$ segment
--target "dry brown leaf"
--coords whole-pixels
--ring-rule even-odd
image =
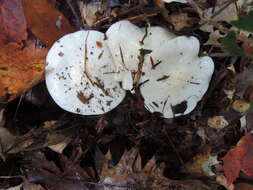
[[[172,25],[173,25],[175,30],[178,31],[182,30],[183,29],[191,26],[190,21],[190,19],[187,13],[179,13],[177,14],[169,15],[168,17]]]
[[[233,184],[229,184],[225,176],[221,175],[220,175],[216,177],[216,182],[220,184],[226,188],[228,190],[234,190],[234,185]]]
[[[210,33],[209,36],[208,40],[205,44],[205,45],[209,45],[220,46],[220,44],[219,40],[225,36],[226,35],[222,35],[219,30],[215,30],[215,31]]]
[[[90,182],[95,182],[95,175],[93,169],[89,167],[82,167],[77,163],[74,162],[68,158],[63,155],[59,155],[59,165],[52,161],[47,159],[43,152],[37,151],[32,151],[26,153],[24,157],[25,165],[26,170],[25,170],[28,182],[33,183],[40,184],[47,189],[54,190],[79,190],[83,189],[87,190],[93,188],[88,188]]]
[[[245,183],[237,183],[235,186],[235,190],[253,190],[253,185]]]
[[[198,154],[198,155],[194,157],[193,162],[187,163],[186,164],[184,168],[185,169],[184,171],[191,174],[205,176],[214,176],[215,174],[211,169],[212,166],[220,163],[219,162],[217,159],[217,156],[213,156],[209,153],[205,153],[207,154]]]
[[[16,97],[22,93],[26,91],[42,80],[44,72],[44,67],[45,57],[48,50],[44,48],[42,49],[35,49],[35,44],[31,43],[29,46],[24,48],[20,45],[13,43],[8,43],[10,44],[0,46],[0,102],[7,102],[12,100]]]
[[[9,189],[0,189],[1,190],[21,190],[22,188],[22,184],[20,184],[20,185],[8,188]]]
[[[214,8],[210,8],[206,10],[205,11],[206,17],[209,18],[213,16],[215,17],[211,20],[216,21],[224,21],[229,22],[233,20],[237,20],[238,18],[238,14],[237,10],[236,5],[235,3],[232,3],[218,14],[216,13],[218,12],[222,9],[227,2],[227,0],[217,0],[216,6]],[[217,16],[214,16],[215,14]]]
[[[5,159],[4,152],[10,148],[16,141],[16,137],[12,134],[5,128],[1,127],[0,130],[0,143],[1,147],[0,152],[0,156],[4,161]]]
[[[83,3],[85,2],[80,1],[79,7],[83,20],[89,25],[87,26],[92,26],[95,22],[96,21],[100,11],[102,7],[102,3],[101,2],[103,1],[92,1],[88,3]]]
[[[41,40],[47,45],[51,46],[54,42],[67,33],[69,33],[73,32],[73,28],[70,25],[68,21],[64,16],[64,15],[54,8],[54,3],[51,2],[53,1],[47,0],[22,0],[23,7],[27,23],[27,27]]]
[[[208,117],[208,122],[207,122],[209,127],[217,129],[222,129],[227,126],[228,126],[229,123],[228,122],[225,118],[224,116],[214,116],[209,118]]]
[[[49,146],[48,146],[50,149],[60,154],[62,154],[63,150],[65,149],[68,144],[67,142],[62,142],[57,144]]]
[[[26,27],[26,22],[25,17],[23,11],[22,5],[20,0],[1,0],[0,5],[1,3],[0,10],[0,44],[5,44],[11,42],[21,42],[22,40],[26,40],[27,36]]]
[[[210,8],[203,10],[203,18],[217,22],[224,21],[229,23],[230,21],[239,19],[238,18],[238,12],[235,3],[231,3],[228,7],[224,8],[227,2],[226,0],[217,0],[216,5],[214,8]],[[204,24],[200,29],[206,32],[214,32],[214,29],[212,24]],[[202,24],[202,21],[200,21],[201,23],[199,24]]]
[[[24,182],[23,185],[23,190],[45,190],[41,185],[27,182]]]
[[[235,100],[232,105],[232,108],[236,111],[242,113],[243,113],[249,110],[249,109],[251,105],[249,102],[242,100]]]
[[[132,187],[135,189],[162,190],[174,189],[195,190],[209,190],[210,188],[205,185],[200,181],[196,180],[171,180],[163,176],[164,165],[157,165],[155,157],[149,160],[147,164],[142,168],[141,158],[139,154],[138,149],[132,148],[131,150],[126,152],[122,155],[121,159],[116,166],[112,167],[108,166],[109,160],[104,165],[100,177],[100,183],[104,184],[107,190],[114,190],[118,189],[125,190],[130,188],[128,187]],[[111,154],[109,152],[106,156],[107,158],[111,158]]]
[[[247,13],[252,10],[253,10],[253,1],[251,0],[238,0],[237,3],[238,6],[241,12],[246,12]]]

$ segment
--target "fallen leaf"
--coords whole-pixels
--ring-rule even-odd
[[[102,2],[104,1],[94,1],[83,3],[85,2],[80,1],[79,7],[83,20],[89,25],[87,26],[92,26],[94,24],[98,17],[101,11],[102,12],[103,12],[102,7]]]
[[[227,126],[228,126],[229,123],[228,122],[225,118],[224,116],[214,116],[207,119],[209,120],[207,122],[209,127],[217,129],[222,129]]]
[[[26,40],[27,36],[26,27],[26,22],[25,17],[23,11],[22,5],[20,0],[1,0],[0,5],[1,3],[0,10],[0,32],[1,30],[0,37],[0,44],[5,44],[9,42],[21,42],[22,40]]]
[[[237,8],[235,3],[230,3],[230,5],[226,7],[227,1],[225,0],[216,0],[215,7],[208,8],[204,10],[203,9],[202,15],[203,13],[202,17],[208,20],[211,20],[217,22],[224,22],[224,21],[229,23],[230,21],[237,20],[238,18],[238,13]],[[214,30],[214,26],[211,24],[207,23],[207,24],[202,25],[200,29],[206,32],[213,32]],[[201,19],[200,23],[201,25],[203,21]]]
[[[236,40],[236,36],[234,32],[229,32],[226,36],[226,37],[221,40],[221,44],[225,50],[233,56],[245,56],[245,53],[241,47],[237,44]]]
[[[253,27],[252,23],[253,15],[253,11],[250,12],[246,15],[239,18],[238,20],[230,22],[232,23],[232,24],[240,29],[253,33]]]
[[[45,190],[41,185],[37,184],[30,183],[26,182],[24,182],[23,185],[23,190]]]
[[[49,46],[53,44],[54,42],[67,33],[69,33],[73,32],[73,30],[68,21],[64,16],[64,15],[54,8],[54,3],[51,2],[53,1],[47,0],[22,0],[23,7],[27,23],[27,27],[41,40],[47,45]]]
[[[235,190],[253,190],[253,185],[245,183],[237,183],[235,186]]]
[[[157,165],[155,157],[149,160],[146,165],[142,169],[142,161],[137,148],[133,148],[129,151],[125,151],[120,160],[113,168],[111,165],[112,161],[111,160],[112,157],[109,151],[105,156],[106,162],[105,162],[100,175],[100,183],[105,185],[106,190],[112,190],[117,189],[126,190],[130,188],[128,187],[133,187],[133,189],[138,189],[161,190],[175,189],[194,190],[207,190],[211,189],[200,181],[196,180],[172,180],[167,178],[163,176],[164,165],[160,164],[161,165]]]
[[[189,17],[187,13],[180,13],[176,14],[173,14],[168,16],[169,20],[174,27],[175,30],[178,31],[179,31],[185,28],[189,27],[193,25],[193,23]]]
[[[224,172],[229,184],[233,183],[236,179],[238,177],[240,170],[244,173],[249,176],[253,176],[253,154],[252,150],[253,144],[253,136],[249,133],[240,139],[235,148],[230,149],[228,152],[222,159],[224,163],[223,166]]]
[[[235,100],[232,105],[232,108],[236,111],[242,113],[243,113],[249,110],[251,105],[250,102],[249,102],[242,100]]]
[[[5,160],[4,152],[9,149],[9,148],[13,146],[13,145],[16,141],[16,137],[7,130],[6,128],[0,127],[0,154],[1,159]]]
[[[242,12],[246,12],[247,13],[253,10],[253,6],[252,2],[253,2],[252,0],[237,0],[237,5],[238,7]]]
[[[234,190],[234,184],[229,184],[226,177],[224,175],[220,175],[216,177],[216,182],[220,184],[226,188],[228,190]]]
[[[91,168],[87,167],[88,168],[83,168],[79,165],[74,162],[61,154],[59,158],[61,170],[59,169],[53,161],[48,161],[46,157],[43,153],[44,152],[36,151],[34,152],[30,152],[25,155],[25,160],[27,164],[25,166],[26,170],[27,182],[32,183],[40,184],[48,189],[55,190],[73,190],[88,189],[89,182],[95,182],[94,172]]]
[[[50,149],[54,151],[59,153],[60,154],[61,154],[68,144],[69,143],[63,142],[53,145],[47,147],[51,148]]]
[[[217,156],[213,156],[209,153],[205,154],[199,154],[195,156],[192,162],[186,163],[185,168],[184,166],[184,171],[191,174],[199,175],[210,176],[214,176],[215,174],[212,170],[212,166],[213,166],[220,163],[219,162],[217,159]]]
[[[209,36],[208,40],[205,44],[205,45],[209,45],[220,46],[220,44],[219,40],[225,36],[226,35],[221,34],[219,30],[216,30],[212,32],[209,34]]]
[[[8,43],[10,44],[0,46],[0,102],[7,102],[12,100],[19,95],[32,87],[36,84],[43,79],[45,58],[47,51],[45,48],[41,49],[36,49],[34,43],[32,43],[27,47],[23,48],[22,46],[15,43]]]
[[[253,46],[246,42],[243,42],[242,47],[243,48],[245,52],[249,53],[253,53]]]
[[[238,19],[238,14],[237,10],[236,5],[235,3],[232,3],[224,9],[225,4],[227,4],[227,1],[225,0],[217,0],[216,5],[214,8],[209,8],[204,12],[206,17],[209,18],[213,17],[212,20],[215,21],[223,21],[230,22],[230,21]],[[220,12],[220,10],[221,10],[223,11]],[[219,15],[218,13],[219,12]]]
[[[19,185],[14,187],[9,187],[11,188],[5,189],[6,190],[21,190],[22,188],[22,184]],[[1,190],[5,190],[4,189],[0,189]]]

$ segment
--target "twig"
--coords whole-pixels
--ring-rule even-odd
[[[16,178],[20,178],[24,179],[26,177],[21,175],[17,175],[15,176],[0,176],[0,179],[9,179]]]
[[[217,16],[222,12],[231,4],[236,1],[234,0],[229,0],[226,5],[226,3],[222,6],[224,7],[222,7],[216,12],[211,16],[211,19],[215,18]]]
[[[131,21],[143,19],[144,18],[156,16],[159,12],[155,12],[157,13],[149,13],[151,14],[146,13],[142,14],[127,18],[125,20]]]
[[[76,12],[71,3],[71,0],[66,0],[67,3],[70,8],[76,19],[77,21],[78,19],[79,24],[83,26],[84,28],[84,24],[83,19],[81,22],[80,19]]]
[[[208,56],[213,57],[223,57],[232,56],[227,53],[223,53],[225,52],[221,53],[212,53],[208,54]]]

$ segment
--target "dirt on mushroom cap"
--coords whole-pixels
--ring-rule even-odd
[[[112,59],[108,48],[104,40],[104,34],[97,31],[79,31],[77,32],[66,35],[55,43],[47,55],[46,78],[46,83],[50,94],[58,105],[62,108],[70,112],[86,115],[93,115],[102,114],[111,110],[117,106],[125,97],[125,92],[114,79],[114,73],[115,71]]]

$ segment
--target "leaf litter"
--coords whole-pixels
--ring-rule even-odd
[[[209,1],[186,1],[188,3],[139,0],[141,1],[109,0],[104,2],[96,1],[21,0],[9,1],[1,1],[0,16],[0,95],[1,104],[0,131],[0,188],[46,189],[108,189],[182,189],[186,190],[197,189],[227,189],[232,190],[252,188],[252,158],[253,102],[252,35],[252,4],[248,1],[213,0]],[[65,34],[83,29],[99,30],[104,33],[114,22],[127,19],[139,27],[154,26],[162,26],[178,35],[195,36],[201,41],[200,56],[210,56],[214,59],[215,71],[208,90],[193,112],[187,115],[170,119],[162,118],[160,113],[150,113],[145,109],[143,98],[139,91],[135,89],[135,95],[128,93],[122,103],[112,111],[99,116],[81,116],[69,113],[59,109],[48,95],[44,81],[45,56],[52,44]],[[181,109],[179,104],[175,109]]]

